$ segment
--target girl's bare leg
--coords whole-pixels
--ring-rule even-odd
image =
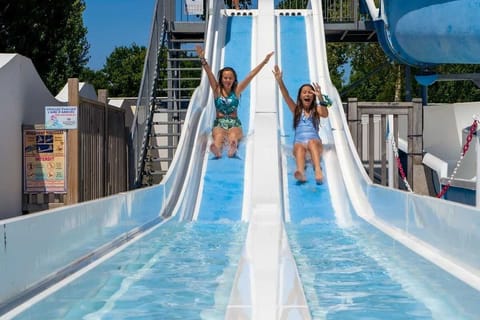
[[[236,10],[237,10],[241,9],[239,7],[239,0],[232,0],[233,5]]]
[[[212,131],[213,142],[210,146],[210,150],[214,155],[217,158],[221,158],[222,154],[222,150],[225,137],[227,133],[228,132],[224,129],[219,127],[215,127]]]
[[[310,140],[308,144],[308,147],[311,157],[315,172],[315,179],[318,184],[319,182],[319,184],[323,182],[323,175],[321,167],[321,157],[323,150],[323,146],[320,140]]]
[[[238,149],[238,144],[241,139],[243,135],[242,129],[238,127],[233,127],[235,128],[230,128],[228,131],[228,142],[229,144],[228,157],[235,157],[236,154]]]
[[[294,177],[300,182],[304,182],[306,181],[305,172],[304,174],[305,167],[305,163],[306,149],[302,144],[296,143],[294,147],[293,153],[296,161],[296,170],[294,174]]]

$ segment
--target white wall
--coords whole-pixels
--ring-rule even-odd
[[[0,219],[21,215],[22,203],[22,124],[35,124],[44,123],[44,105],[65,105],[56,100],[43,83],[30,59],[17,54],[0,54],[0,110],[1,114],[0,121],[0,175],[1,179],[0,188]]]
[[[430,153],[448,163],[448,175],[450,175],[460,157],[462,149],[465,143],[462,131],[467,127],[471,126],[474,120],[474,116],[480,115],[480,102],[464,102],[466,103],[444,104],[431,104],[424,107],[424,151]],[[456,175],[456,178],[467,179],[473,179],[476,175],[476,153],[474,139],[469,148]]]

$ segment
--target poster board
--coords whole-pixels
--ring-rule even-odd
[[[45,129],[77,129],[78,117],[78,111],[76,106],[45,106]]]
[[[24,193],[40,192],[47,193],[66,193],[66,130],[27,129],[23,129],[23,148],[24,170]]]

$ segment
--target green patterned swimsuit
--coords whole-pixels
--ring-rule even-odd
[[[220,96],[215,99],[215,103],[216,111],[221,113],[224,115],[222,119],[218,117],[214,120],[213,127],[220,127],[227,130],[234,127],[240,127],[242,126],[241,122],[237,116],[233,117],[231,115],[235,113],[237,109],[239,104],[239,100],[236,96],[232,90],[228,97]]]

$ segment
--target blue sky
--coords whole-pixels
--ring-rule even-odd
[[[124,46],[129,46],[133,43],[142,46],[148,46],[148,43],[153,14],[153,9],[155,5],[155,0],[85,0],[86,6],[83,17],[85,26],[88,30],[87,39],[90,45],[89,53],[90,59],[87,65],[90,69],[97,70],[103,68],[107,57],[111,54],[115,47]]]

